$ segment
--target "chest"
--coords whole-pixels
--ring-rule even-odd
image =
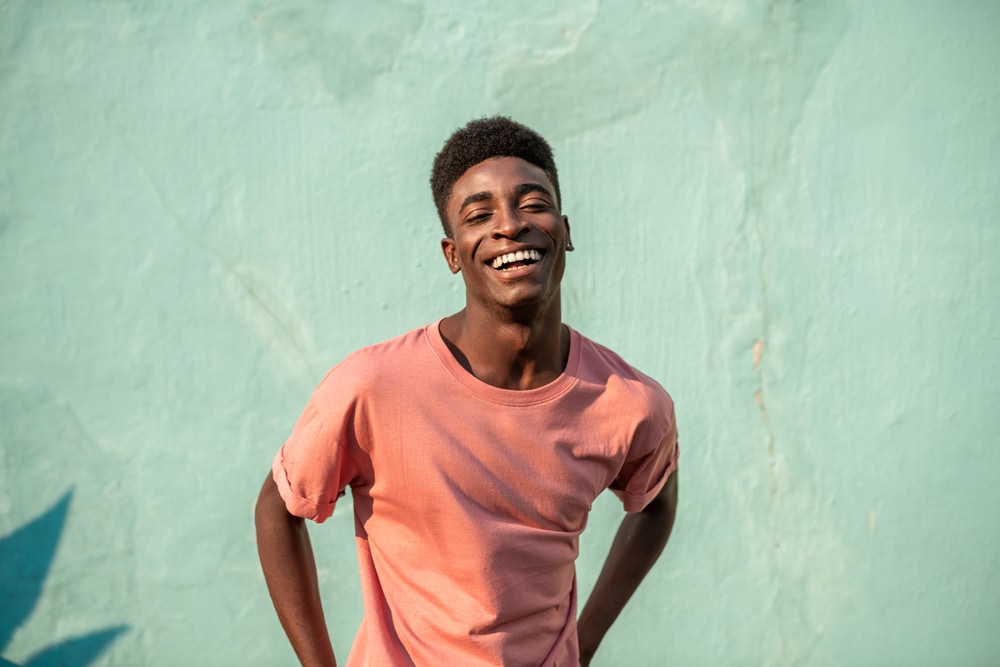
[[[581,531],[593,501],[619,473],[628,445],[610,424],[612,420],[576,413],[520,406],[492,406],[486,410],[460,401],[440,402],[424,405],[402,402],[382,403],[365,421],[374,476],[367,492],[374,506],[387,511],[409,513],[415,521],[440,521],[453,512],[563,532]]]

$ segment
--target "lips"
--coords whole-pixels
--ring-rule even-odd
[[[504,271],[510,271],[537,263],[544,257],[545,251],[533,248],[514,251],[502,254],[496,257],[491,261],[486,264],[495,270]]]

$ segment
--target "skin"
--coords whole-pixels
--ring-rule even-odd
[[[462,273],[466,288],[466,308],[442,321],[439,329],[460,363],[481,380],[500,388],[520,390],[540,387],[557,378],[565,366],[570,338],[561,321],[560,284],[564,273],[566,248],[571,245],[568,219],[560,213],[553,186],[542,169],[519,158],[505,157],[487,160],[469,169],[454,184],[447,209],[452,234],[441,242],[442,251],[452,273]],[[544,254],[540,262],[508,273],[494,269],[489,265],[497,255],[533,247]]]
[[[584,667],[588,666],[607,632],[666,546],[675,521],[678,498],[678,480],[676,469],[655,498],[640,512],[626,514],[621,523],[597,581],[578,619],[578,635],[580,651],[580,664]],[[674,436],[668,435],[666,440]]]
[[[289,514],[270,473],[264,480],[255,509],[255,522],[259,557],[271,597],[281,623],[303,667],[336,667],[336,662],[325,621],[321,601],[313,552],[304,519]]]
[[[561,319],[560,285],[565,270],[566,252],[572,249],[568,219],[562,215],[554,187],[542,169],[517,157],[492,158],[472,167],[455,182],[446,209],[451,234],[440,243],[449,270],[463,275],[466,289],[466,308],[442,320],[439,330],[458,361],[478,379],[503,389],[524,390],[544,386],[558,377],[565,368],[569,350],[569,334]],[[260,492],[255,515],[259,556],[271,596],[280,620],[302,664],[310,667],[336,665],[322,611],[314,559],[304,521],[289,514],[269,474]],[[588,665],[605,635],[665,546],[673,526],[677,504],[677,476],[675,472],[645,510],[624,517],[595,586],[581,613],[578,626],[582,665]],[[501,254],[530,248],[542,253],[541,261],[506,273],[492,268],[491,261]],[[664,440],[671,445],[677,433],[668,433]]]

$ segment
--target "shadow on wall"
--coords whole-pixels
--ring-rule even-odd
[[[17,629],[27,621],[38,601],[64,527],[72,496],[71,490],[43,514],[0,540],[0,607],[0,667],[19,667],[14,663],[3,658],[2,654]],[[52,665],[84,666],[96,659],[116,638],[127,630],[129,626],[123,625],[109,628],[68,639],[41,649],[29,658],[21,667],[46,667]]]

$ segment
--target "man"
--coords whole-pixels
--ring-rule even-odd
[[[352,489],[365,615],[348,659],[348,665],[587,665],[602,638],[667,542],[675,517],[677,438],[672,403],[661,387],[609,351],[568,328],[561,320],[560,285],[571,244],[568,219],[562,214],[557,172],[548,143],[531,130],[504,117],[474,121],[451,136],[435,160],[430,184],[446,235],[441,246],[450,271],[464,276],[466,308],[433,324],[350,355],[324,378],[276,459],[257,500],[256,521],[260,559],[278,616],[303,665],[335,665],[319,597],[314,560],[303,518],[325,521],[347,485]],[[574,560],[592,501],[607,487],[621,497],[627,511],[597,583],[578,620]]]

